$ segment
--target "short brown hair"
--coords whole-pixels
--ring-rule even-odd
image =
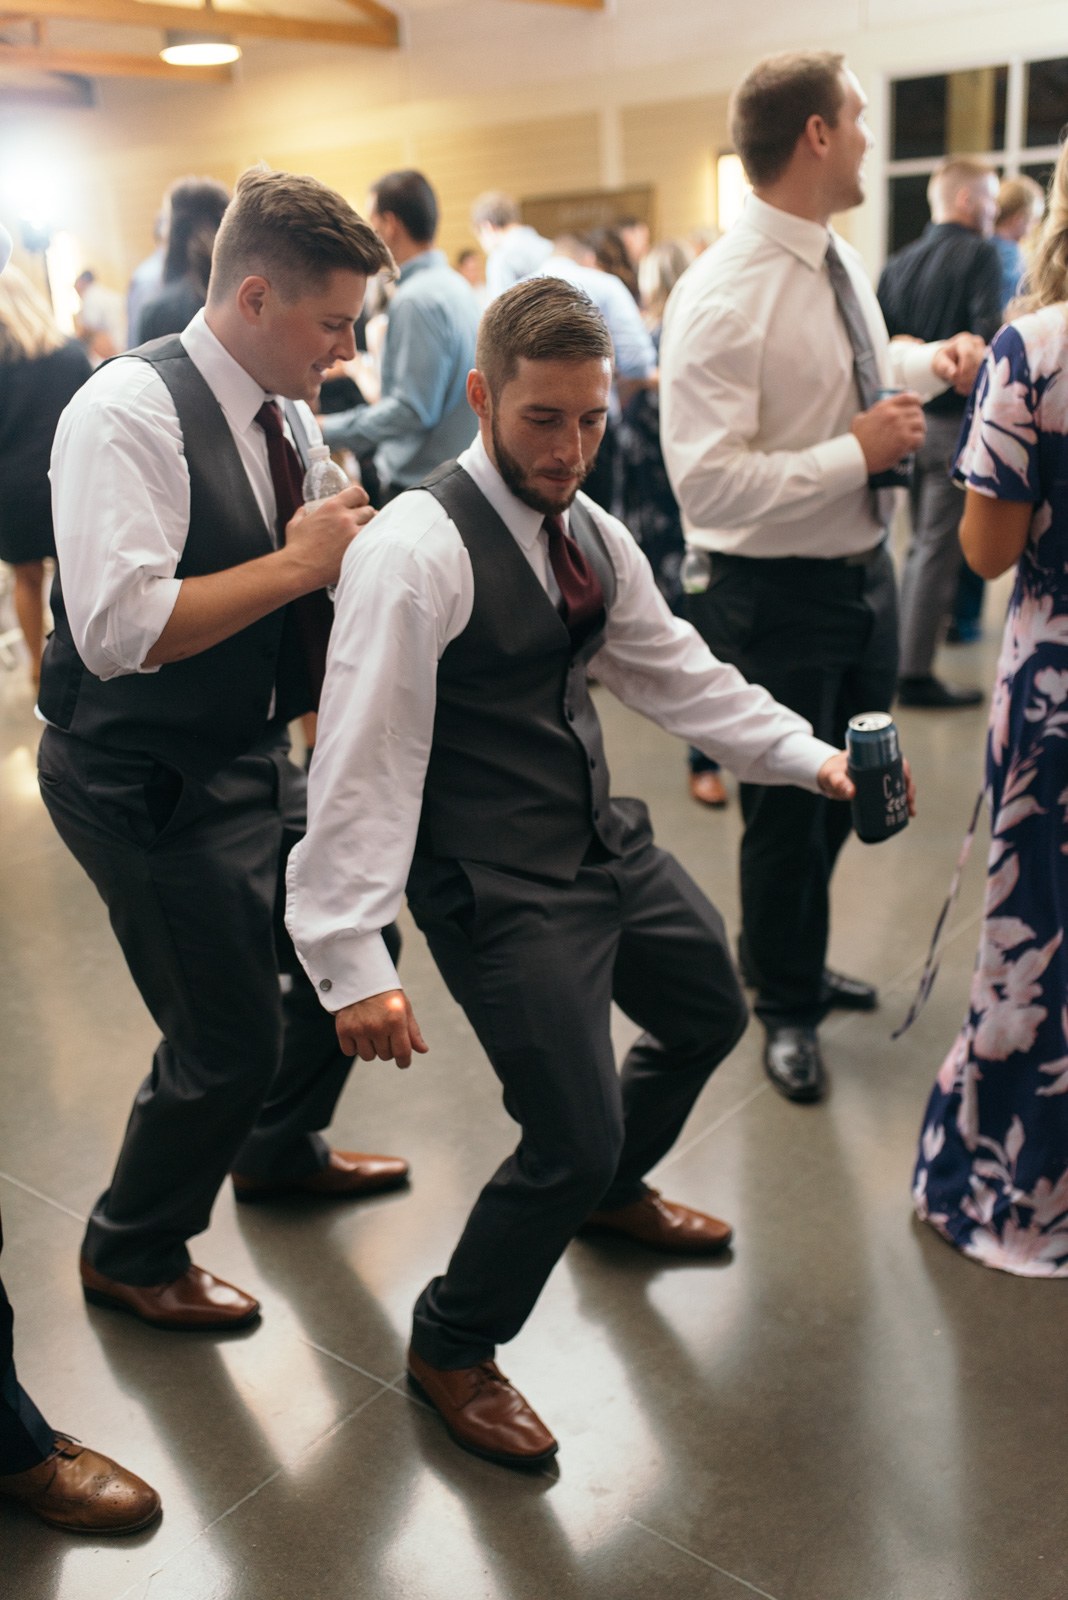
[[[600,311],[582,289],[566,280],[549,276],[531,278],[512,287],[493,301],[482,318],[477,339],[476,363],[494,397],[515,377],[520,359],[539,360],[614,360],[612,340]]]
[[[753,185],[772,183],[786,170],[810,117],[819,114],[828,125],[835,128],[844,98],[842,75],[846,59],[841,53],[826,51],[805,51],[776,54],[759,62],[733,91],[729,111],[729,123],[732,142]]]
[[[966,154],[951,155],[941,162],[932,174],[927,187],[928,204],[932,210],[949,206],[960,189],[969,188],[998,174],[995,168],[982,158]]]
[[[471,222],[476,229],[485,224],[502,229],[519,222],[521,215],[519,206],[512,197],[501,191],[486,191],[478,196],[472,204],[471,215]]]
[[[255,168],[242,173],[216,237],[208,297],[227,295],[251,274],[262,274],[285,299],[296,299],[310,288],[319,287],[333,271],[341,270],[368,276],[394,267],[392,255],[374,231],[337,192],[313,178]]]
[[[998,197],[998,206],[995,222],[995,227],[1012,220],[1024,212],[1041,209],[1045,202],[1045,191],[1035,180],[1025,175],[1004,179],[999,186]]]

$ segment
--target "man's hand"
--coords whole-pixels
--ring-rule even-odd
[[[340,493],[311,508],[300,507],[287,525],[284,551],[289,563],[299,568],[302,592],[309,592],[337,582],[343,558],[348,546],[358,533],[375,515],[362,485],[352,485]]]
[[[380,993],[354,1003],[335,1014],[336,1029],[341,1049],[346,1056],[359,1055],[362,1060],[395,1060],[398,1068],[405,1069],[410,1065],[413,1051],[426,1054],[428,1049],[404,991],[399,989]]]
[[[932,361],[932,370],[935,376],[952,386],[958,394],[969,395],[986,352],[987,347],[981,338],[970,333],[960,333],[949,340],[937,351]]]
[[[820,790],[827,798],[848,802],[854,798],[855,787],[847,772],[848,756],[844,749],[827,760],[819,770],[817,777]],[[909,763],[906,759],[902,764],[906,780],[909,816],[916,817],[915,797],[916,793]]]
[[[927,430],[920,397],[910,390],[879,401],[868,410],[859,413],[852,419],[851,430],[860,442],[870,474],[880,473],[895,465],[922,444]]]

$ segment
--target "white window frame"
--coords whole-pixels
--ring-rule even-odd
[[[1025,73],[1031,62],[1055,58],[1048,56],[998,55],[979,60],[964,60],[939,68],[905,67],[883,76],[883,106],[885,110],[886,148],[890,148],[893,115],[892,110],[893,84],[911,78],[945,75],[988,67],[1008,66],[1006,95],[1005,144],[1002,150],[970,152],[1003,169],[1005,176],[1017,177],[1021,167],[1054,162],[1059,154],[1059,146],[1027,147],[1024,142],[1026,134]],[[894,177],[931,174],[945,157],[937,156],[899,160],[888,159],[883,161],[880,257],[885,260],[890,238],[890,183]]]

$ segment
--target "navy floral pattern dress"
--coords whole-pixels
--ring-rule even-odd
[[[958,481],[991,498],[1034,504],[1034,514],[1010,603],[992,703],[986,754],[986,796],[993,825],[983,923],[967,1018],[937,1077],[924,1121],[913,1190],[917,1212],[966,1254],[989,1266],[1024,1276],[1068,1277],[1068,852],[1068,306],[1057,305],[1023,316],[997,333],[973,394],[955,467]]]

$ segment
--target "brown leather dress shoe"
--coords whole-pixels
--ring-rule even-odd
[[[354,1152],[331,1151],[326,1166],[308,1177],[290,1182],[274,1183],[246,1178],[235,1172],[231,1174],[236,1199],[244,1203],[253,1203],[304,1194],[321,1197],[358,1198],[400,1186],[408,1180],[409,1164],[403,1158]]]
[[[732,1228],[725,1222],[680,1204],[664,1200],[656,1189],[648,1188],[642,1198],[625,1207],[609,1211],[592,1213],[579,1232],[611,1232],[623,1235],[654,1249],[669,1253],[691,1255],[711,1255],[725,1250],[732,1240]]]
[[[172,1283],[153,1286],[134,1286],[105,1278],[82,1259],[80,1269],[85,1299],[92,1304],[126,1311],[154,1327],[171,1330],[234,1330],[252,1323],[260,1315],[260,1303],[237,1288],[194,1265]]]
[[[701,804],[714,809],[722,809],[728,805],[728,793],[718,773],[711,769],[689,774],[689,789],[692,797]]]
[[[453,1440],[468,1451],[494,1463],[514,1467],[537,1467],[557,1454],[558,1443],[520,1393],[506,1379],[492,1360],[472,1367],[450,1371],[432,1368],[408,1349],[408,1381],[414,1392],[438,1410]]]
[[[44,1462],[24,1472],[0,1477],[0,1494],[15,1501],[47,1523],[67,1531],[100,1535],[131,1534],[149,1525],[161,1512],[161,1500],[156,1490],[106,1456],[90,1450],[64,1435],[56,1434],[54,1451]]]

